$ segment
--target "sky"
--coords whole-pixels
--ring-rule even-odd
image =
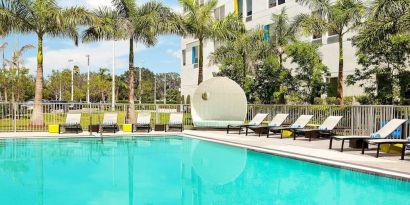
[[[87,72],[87,60],[86,55],[90,54],[90,71],[96,71],[101,67],[105,67],[111,70],[113,66],[113,41],[105,41],[83,44],[80,42],[77,47],[72,40],[68,39],[53,38],[46,35],[43,42],[44,56],[44,77],[50,76],[52,70],[69,68],[77,64],[80,68],[81,72]],[[135,52],[135,66],[143,66],[150,69],[156,73],[173,72],[180,72],[180,37],[173,35],[160,36],[156,45],[152,47],[147,47],[140,44],[136,45]],[[19,34],[12,34],[4,38],[0,39],[0,44],[7,42],[8,46],[5,50],[5,55],[6,59],[10,58],[13,51],[18,49],[26,44],[30,44],[36,47],[27,51],[23,57],[25,67],[29,68],[31,73],[35,74],[36,69],[37,41],[37,36],[34,34],[23,35]],[[115,44],[115,73],[119,75],[129,68],[128,67],[129,41],[117,41]],[[81,5],[90,9],[94,9],[100,6],[111,6],[111,0],[58,0],[60,6],[65,7],[77,5]],[[177,11],[181,11],[177,0],[157,0]],[[137,0],[137,4],[143,4],[149,0]]]

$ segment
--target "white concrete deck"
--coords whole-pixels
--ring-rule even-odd
[[[287,138],[281,139],[277,136],[272,135],[269,139],[265,136],[259,137],[251,133],[249,136],[234,134],[228,134],[224,131],[208,131],[186,130],[183,135],[196,138],[223,143],[235,146],[244,147],[264,152],[291,157],[309,161],[357,170],[370,173],[383,175],[401,179],[410,180],[410,154],[406,154],[405,160],[400,160],[400,154],[393,154],[381,153],[380,158],[375,158],[375,147],[370,147],[372,150],[366,150],[365,156],[361,154],[360,150],[348,148],[348,143],[345,144],[345,150],[343,153],[339,151],[341,142],[334,141],[333,146],[333,150],[328,149],[329,143],[329,139],[314,139],[310,142],[306,139],[302,137],[296,139],[295,141],[291,138]],[[0,133],[0,138],[42,138],[57,137],[61,138],[70,137],[97,137],[97,135],[90,136],[88,132],[80,134],[55,134],[35,132],[29,133],[23,133]],[[117,136],[132,135],[136,136],[157,135],[174,135],[180,133],[172,132],[167,133],[163,132],[139,133],[127,133],[119,132],[114,135]],[[105,134],[102,136],[113,136],[113,134]]]

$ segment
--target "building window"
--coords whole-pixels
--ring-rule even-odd
[[[285,2],[285,0],[278,0],[278,5],[284,4]]]
[[[182,56],[183,66],[187,65],[186,64],[186,50],[182,50]]]
[[[246,2],[247,12],[247,16],[252,16],[252,0],[247,0]]]
[[[194,46],[196,47],[192,47],[192,64],[197,64],[199,59],[198,58],[199,51],[198,46]]]
[[[243,0],[238,0],[238,15],[241,17],[243,17]]]
[[[225,6],[223,6],[225,5],[221,6],[215,9],[214,11],[214,15],[215,19],[219,19],[217,20],[224,18],[225,16]]]
[[[268,1],[269,5],[268,4],[269,8],[275,7],[276,5],[276,0],[270,0]]]
[[[265,42],[269,41],[270,37],[270,31],[269,33],[270,29],[270,26],[268,25],[264,25],[263,28],[264,33],[263,36],[264,41],[267,41]]]

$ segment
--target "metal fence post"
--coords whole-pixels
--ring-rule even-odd
[[[13,126],[14,132],[17,132],[17,112],[16,108],[17,104],[15,103],[12,104],[13,116]]]

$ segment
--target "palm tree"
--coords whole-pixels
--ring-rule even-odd
[[[338,72],[337,103],[339,105],[343,105],[344,88],[344,70],[343,47],[343,39],[345,34],[351,31],[359,25],[364,14],[365,8],[361,0],[337,0],[333,3],[327,0],[295,0],[300,4],[308,6],[313,12],[310,14],[301,14],[296,17],[295,23],[301,26],[306,33],[313,34],[321,34],[324,32],[331,32],[336,34],[338,38],[339,50]]]
[[[290,43],[296,41],[295,32],[296,30],[297,32],[297,25],[291,24],[289,20],[288,16],[286,12],[286,8],[282,8],[281,12],[278,14],[273,14],[272,17],[272,27],[269,39],[269,45],[279,58],[279,64],[281,69],[283,69],[284,56],[285,52],[285,47]]]
[[[237,79],[233,79],[241,85],[243,89],[247,90],[245,86],[246,79],[249,73],[254,73],[256,64],[260,57],[266,49],[264,49],[263,38],[263,31],[260,29],[256,29],[241,33],[239,33],[233,40],[225,42],[212,53],[210,58],[212,64],[224,64],[229,67],[233,69],[239,68],[238,73],[240,72],[241,74]]]
[[[193,36],[194,38],[198,39],[199,43],[199,54],[198,85],[203,82],[203,63],[204,53],[203,55],[204,41],[207,40],[212,40],[223,41],[227,39],[234,39],[234,38],[238,31],[244,30],[243,24],[242,20],[235,15],[231,14],[224,18],[218,20],[214,18],[213,14],[218,2],[217,0],[210,0],[203,4],[199,4],[196,0],[179,0],[179,1],[185,12],[182,18],[182,23],[187,35]]]
[[[77,25],[90,23],[93,17],[87,10],[82,7],[76,7],[62,8],[58,5],[56,0],[0,0],[0,27],[5,29],[3,31],[7,34],[14,32],[27,34],[28,33],[36,33],[38,41],[37,54],[37,71],[35,89],[35,97],[33,114],[31,120],[31,124],[35,126],[43,126],[42,100],[43,78],[43,44],[44,36],[48,35],[52,37],[64,37],[73,39],[77,46],[78,40]]]
[[[19,102],[20,100],[20,83],[22,82],[19,82],[20,76],[19,78],[20,72],[20,66],[25,63],[24,62],[22,58],[23,54],[29,49],[35,48],[31,44],[27,44],[15,52],[14,51],[10,60],[5,60],[5,63],[9,65],[9,81],[11,89],[11,95],[13,104],[15,101]]]
[[[8,44],[9,43],[5,42],[0,45],[0,49],[2,50],[2,69],[3,69],[2,73],[0,77],[1,77],[0,79],[2,79],[1,82],[0,86],[4,88],[4,101],[7,102],[7,86],[5,82],[6,82],[6,79],[3,79],[5,75],[5,49],[7,48]],[[1,31],[0,33],[1,35]],[[1,93],[1,90],[0,92]],[[0,95],[1,97],[1,94]]]
[[[135,113],[134,98],[135,94],[134,87],[135,83],[134,60],[134,42],[138,43],[142,43],[148,46],[152,46],[156,44],[158,35],[168,33],[180,33],[181,28],[177,22],[177,17],[169,8],[158,2],[148,2],[138,7],[134,0],[111,0],[115,8],[116,9],[100,8],[94,12],[99,18],[96,23],[86,30],[83,35],[83,41],[87,42],[99,40],[129,40],[129,73],[130,73],[128,81],[128,97],[129,105],[127,114],[129,123],[135,123]]]

